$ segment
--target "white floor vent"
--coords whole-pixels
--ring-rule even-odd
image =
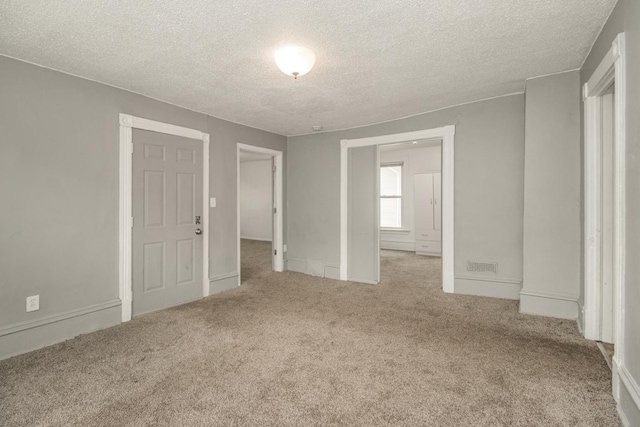
[[[473,261],[467,261],[467,271],[474,272],[489,273],[498,274],[498,263],[479,262]]]

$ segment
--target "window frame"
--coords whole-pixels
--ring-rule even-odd
[[[400,199],[400,217],[399,219],[400,225],[397,227],[382,226],[382,215],[379,215],[379,229],[385,231],[404,231],[405,221],[405,200],[404,196],[405,190],[405,161],[389,161],[383,163],[381,162],[379,167],[380,169],[379,173],[382,174],[382,168],[389,167],[400,167],[400,195],[382,195],[382,185],[380,185],[379,198],[381,207],[383,199]]]

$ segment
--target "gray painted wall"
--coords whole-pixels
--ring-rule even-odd
[[[627,145],[626,181],[627,185],[626,212],[626,248],[625,293],[626,299],[624,304],[625,316],[624,322],[626,347],[624,356],[627,367],[636,384],[636,392],[640,391],[640,333],[640,311],[637,306],[640,301],[640,265],[637,261],[640,257],[640,189],[640,33],[640,1],[627,1],[625,16],[626,47],[627,59],[626,83],[627,115],[626,131]],[[629,414],[630,420],[640,426],[640,401],[636,400],[635,405],[636,411],[633,416]]]
[[[237,143],[259,146],[283,152],[283,162],[287,162],[286,143],[286,138],[278,135],[208,116],[207,121],[207,128],[211,136],[210,157],[211,161],[210,172],[210,189],[211,197],[217,197],[217,208],[210,209],[210,278],[231,273],[237,272],[237,214],[236,210],[237,196],[236,188],[237,174],[236,168],[237,148]],[[286,200],[288,178],[283,173],[284,198],[283,203],[285,207],[283,214],[283,220],[286,225],[287,218]],[[288,241],[286,227],[284,233],[284,242]]]
[[[240,218],[241,236],[242,238],[272,241],[273,231],[273,171],[272,173],[273,160],[268,159],[266,160],[240,162]]]
[[[582,229],[579,221],[581,200],[580,193],[581,180],[580,167],[580,140],[579,71],[565,73],[528,80],[526,84],[525,165],[524,198],[523,285],[520,308],[521,312],[568,318],[577,318],[577,300],[580,290],[580,273],[581,267],[580,250]]]
[[[210,209],[210,277],[237,274],[236,199],[236,142],[286,151],[286,141],[284,137],[200,114],[118,89],[0,56],[0,192],[3,196],[0,215],[0,358],[69,338],[75,334],[119,323],[120,309],[112,305],[118,297],[118,226],[119,134],[118,113],[125,113],[200,130],[211,133],[210,192],[212,197],[217,197],[217,208]],[[46,324],[57,319],[56,328],[45,334],[35,331],[6,334],[11,326],[29,327],[39,320]],[[25,297],[40,294],[40,311],[25,313]],[[100,308],[102,312],[90,322],[78,311],[88,307]],[[75,321],[77,325],[64,327],[66,323]],[[59,320],[70,316],[72,320]]]
[[[456,124],[455,147],[455,267],[457,289],[468,293],[491,294],[517,298],[522,277],[523,172],[524,154],[524,95],[517,94],[500,98],[463,105],[381,124],[341,131],[293,137],[288,138],[289,217],[288,226],[288,257],[299,259],[314,258],[338,266],[340,258],[339,248],[340,140],[406,132]],[[498,261],[500,265],[499,277],[516,282],[512,284],[491,282],[496,276],[466,273],[466,260]]]
[[[581,83],[586,82],[609,49],[613,40],[618,33],[624,32],[626,36],[626,56],[627,60],[626,75],[626,99],[627,105],[626,140],[626,254],[623,325],[624,335],[624,346],[623,361],[636,388],[635,403],[629,392],[623,386],[619,404],[630,425],[640,425],[640,397],[637,393],[640,388],[640,311],[637,306],[640,299],[640,265],[637,261],[640,256],[640,186],[640,113],[640,0],[620,0],[609,18],[591,51],[581,71]]]
[[[352,148],[348,150],[349,174],[348,192],[349,214],[348,220],[349,226],[348,244],[349,248],[348,259],[348,278],[360,281],[377,283],[378,279],[378,265],[379,259],[377,252],[378,247],[376,241],[378,225],[378,215],[376,215],[376,206],[377,194],[372,190],[376,187],[377,170],[377,147],[370,146],[368,147]]]

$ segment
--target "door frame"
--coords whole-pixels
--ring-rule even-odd
[[[132,319],[132,298],[133,294],[132,283],[132,238],[133,216],[132,208],[133,138],[133,128],[198,140],[203,143],[203,210],[202,215],[203,241],[202,250],[203,272],[202,297],[209,296],[209,181],[210,135],[197,130],[120,113],[119,118],[120,131],[119,136],[119,275],[119,297],[122,302],[122,322],[126,322]]]
[[[273,163],[275,167],[275,179],[273,185],[273,196],[276,206],[274,230],[272,235],[275,254],[272,253],[272,260],[273,270],[277,272],[284,272],[284,242],[283,200],[284,196],[283,185],[283,152],[267,148],[241,143],[237,143],[237,150],[236,154],[237,160],[237,187],[236,191],[237,205],[237,259],[238,285],[241,285],[241,233],[240,228],[241,224],[240,211],[240,151],[244,151],[270,155],[273,159]]]
[[[608,52],[583,88],[584,114],[584,215],[585,219],[584,240],[584,305],[582,311],[584,336],[588,339],[597,340],[601,339],[602,309],[601,284],[602,235],[600,223],[603,206],[601,197],[602,145],[602,97],[611,85],[615,84],[615,131],[613,141],[613,206],[606,207],[613,210],[613,325],[614,329],[613,384],[613,394],[617,401],[619,394],[619,371],[624,369],[623,361],[624,347],[623,336],[622,305],[624,300],[625,234],[625,194],[626,190],[625,177],[626,132],[625,125],[626,110],[625,89],[625,39],[623,32],[617,36]]]
[[[348,149],[353,148],[372,146],[378,146],[376,150],[379,154],[379,146],[422,139],[442,139],[442,145],[442,270],[442,287],[444,292],[454,293],[454,155],[455,125],[417,131],[363,138],[341,140],[340,202],[340,280],[349,280],[348,273],[348,215],[348,178],[349,174]],[[378,255],[380,250],[380,231],[379,224],[376,224],[375,231]],[[379,187],[379,179],[377,179],[375,189]],[[375,205],[379,208],[379,196]],[[378,283],[380,274],[378,270]]]

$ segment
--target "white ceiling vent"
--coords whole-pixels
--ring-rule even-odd
[[[467,261],[467,271],[474,272],[489,273],[498,274],[498,263],[479,262],[475,261]]]

